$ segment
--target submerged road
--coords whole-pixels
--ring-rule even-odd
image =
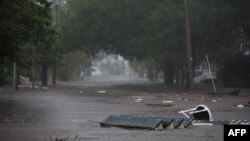
[[[99,122],[111,115],[127,114],[128,115],[173,116],[179,116],[176,112],[182,109],[190,108],[202,102],[212,107],[214,117],[221,119],[245,119],[250,120],[250,108],[245,108],[239,109],[232,107],[232,104],[236,104],[239,102],[247,102],[249,96],[242,97],[218,96],[211,97],[211,99],[221,100],[221,102],[213,103],[210,101],[202,101],[195,99],[197,95],[190,94],[190,97],[182,93],[168,93],[156,92],[149,89],[155,85],[149,82],[131,77],[128,78],[124,77],[111,79],[105,78],[99,80],[98,77],[83,81],[74,81],[66,83],[62,83],[56,88],[49,88],[48,90],[38,89],[32,89],[26,88],[14,93],[10,92],[0,93],[0,141],[50,141],[52,139],[68,137],[68,141],[73,141],[77,135],[77,141],[166,141],[223,141],[223,125],[203,126],[198,126],[188,129],[176,129],[160,131],[138,130],[130,130],[119,128],[100,128]],[[173,107],[155,107],[145,106],[146,102],[156,103],[163,99],[180,100],[180,102],[175,102]],[[139,96],[145,98],[145,102],[135,103],[133,99]],[[98,93],[99,90],[106,91],[106,93]],[[219,105],[224,101],[224,106]]]

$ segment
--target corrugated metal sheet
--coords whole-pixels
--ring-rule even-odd
[[[162,124],[162,120],[160,119],[154,118],[142,117],[128,116],[124,115],[120,115],[118,116],[110,116],[102,122],[101,121],[101,126],[104,127],[114,126],[128,128],[136,128],[149,129],[153,130],[161,128]]]
[[[165,129],[182,128],[187,128],[192,126],[192,120],[185,118],[167,117],[145,117],[131,116],[123,115],[115,116],[117,115],[113,115],[111,116],[110,116],[102,122],[101,121],[101,126],[104,127],[111,127],[116,126],[114,127],[133,128],[139,128],[144,129],[159,130]]]

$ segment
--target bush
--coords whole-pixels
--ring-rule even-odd
[[[237,87],[250,87],[250,55],[244,56],[246,55],[239,54],[241,55],[238,55],[228,58],[223,65],[223,67],[220,75],[222,80],[226,86]]]
[[[5,69],[6,69],[4,64],[0,64],[0,85],[4,85],[6,81],[6,73]]]

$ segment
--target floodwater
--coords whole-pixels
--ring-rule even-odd
[[[52,87],[47,90],[39,89],[21,88],[19,92],[14,93],[2,90],[0,92],[0,141],[49,141],[58,138],[64,138],[68,137],[68,141],[73,141],[76,136],[78,141],[167,141],[223,141],[223,125],[203,126],[194,126],[193,128],[175,129],[161,131],[139,130],[130,130],[119,128],[104,128],[100,127],[99,122],[111,115],[119,115],[119,114],[147,116],[181,116],[177,112],[194,106],[201,103],[208,105],[210,107],[215,119],[243,119],[250,120],[250,107],[238,109],[232,106],[240,102],[243,104],[249,100],[249,94],[243,97],[237,96],[212,96],[207,100],[199,100],[197,94],[188,94],[180,92],[162,92],[150,90],[155,84],[145,80],[135,79],[132,77],[121,77],[121,82],[118,77],[114,77],[113,81],[110,76],[102,78],[100,82],[96,77],[83,81],[60,82],[58,87]],[[146,106],[146,103],[156,103],[164,100],[174,100],[174,106],[170,107],[154,107]],[[139,96],[143,97],[144,101],[140,103],[135,103],[133,99]],[[106,93],[98,93],[98,91],[106,91]],[[212,102],[210,101],[215,99],[219,102]]]

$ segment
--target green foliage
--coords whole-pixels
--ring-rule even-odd
[[[225,60],[228,60],[223,64],[223,68],[221,72],[221,77],[223,81],[226,86],[241,87],[249,87],[250,85],[250,56],[246,56],[241,54],[236,55],[238,56],[233,56]]]
[[[249,10],[250,2],[246,0],[234,1],[236,0],[213,0],[209,1],[195,0],[190,3],[190,9],[192,32],[192,44],[194,52],[195,60],[197,64],[204,60],[204,49],[207,50],[208,54],[210,57],[212,62],[216,62],[219,63],[223,62],[225,58],[228,58],[228,56],[236,54],[240,51],[239,48],[242,38],[250,38],[249,34],[247,33],[250,27],[245,24],[250,22],[249,18],[250,14]],[[243,31],[244,35],[241,35]]]
[[[13,61],[22,62],[22,55],[19,54],[24,53],[24,45],[28,43],[32,43],[40,39],[45,38],[44,29],[48,26],[50,22],[49,13],[49,9],[51,4],[46,1],[42,0],[38,0],[37,2],[28,0],[17,1],[9,0],[2,0],[0,3],[0,11],[1,15],[0,22],[0,38],[1,36],[0,45],[0,55],[1,61],[8,60]]]
[[[144,17],[147,8],[142,9],[142,5],[149,4],[150,0],[145,1],[121,0],[106,0],[102,1],[94,0],[86,2],[82,9],[73,14],[72,18],[70,18],[70,22],[63,31],[63,36],[61,40],[63,42],[60,44],[66,48],[74,49],[79,48],[84,49],[86,52],[91,53],[99,52],[100,49],[103,49],[109,52],[119,52],[126,51],[128,40],[138,35],[139,35],[137,30],[139,27],[140,20]]]
[[[76,0],[70,0],[68,7],[68,11],[65,13],[61,28],[60,46],[61,52],[75,51],[80,49],[89,54],[94,54],[100,51],[110,52],[120,54],[126,58],[132,60],[149,60],[150,64],[154,65],[153,69],[164,70],[165,74],[172,75],[167,77],[173,78],[173,74],[185,74],[186,70],[186,55],[185,42],[184,8],[183,1],[169,0],[102,0],[86,0],[82,1]],[[244,47],[249,47],[250,32],[250,14],[249,10],[250,4],[250,0],[212,0],[208,1],[200,0],[189,0],[189,5],[194,63],[198,64],[205,61],[204,50],[206,50],[210,58],[212,63],[220,64],[226,60],[229,56],[233,56],[239,53],[239,47],[244,38]]]
[[[62,80],[67,80],[71,79],[76,78],[78,79],[83,71],[87,68],[90,61],[90,59],[87,54],[81,51],[74,51],[76,52],[72,52],[63,54],[61,58],[59,63],[60,63],[59,71],[59,75]]]
[[[4,85],[6,77],[5,78],[6,73],[5,69],[5,65],[0,63],[0,86],[3,85]]]
[[[51,26],[52,21],[51,16],[51,7],[52,3],[45,0],[1,0],[0,3],[0,64],[6,64],[15,61],[19,66],[29,68],[31,64],[31,59],[36,59],[38,62],[40,58],[48,58],[46,54],[50,54],[48,49],[52,48],[55,38],[55,30]],[[44,54],[41,50],[46,50]],[[44,44],[43,46],[39,46],[40,44]]]

